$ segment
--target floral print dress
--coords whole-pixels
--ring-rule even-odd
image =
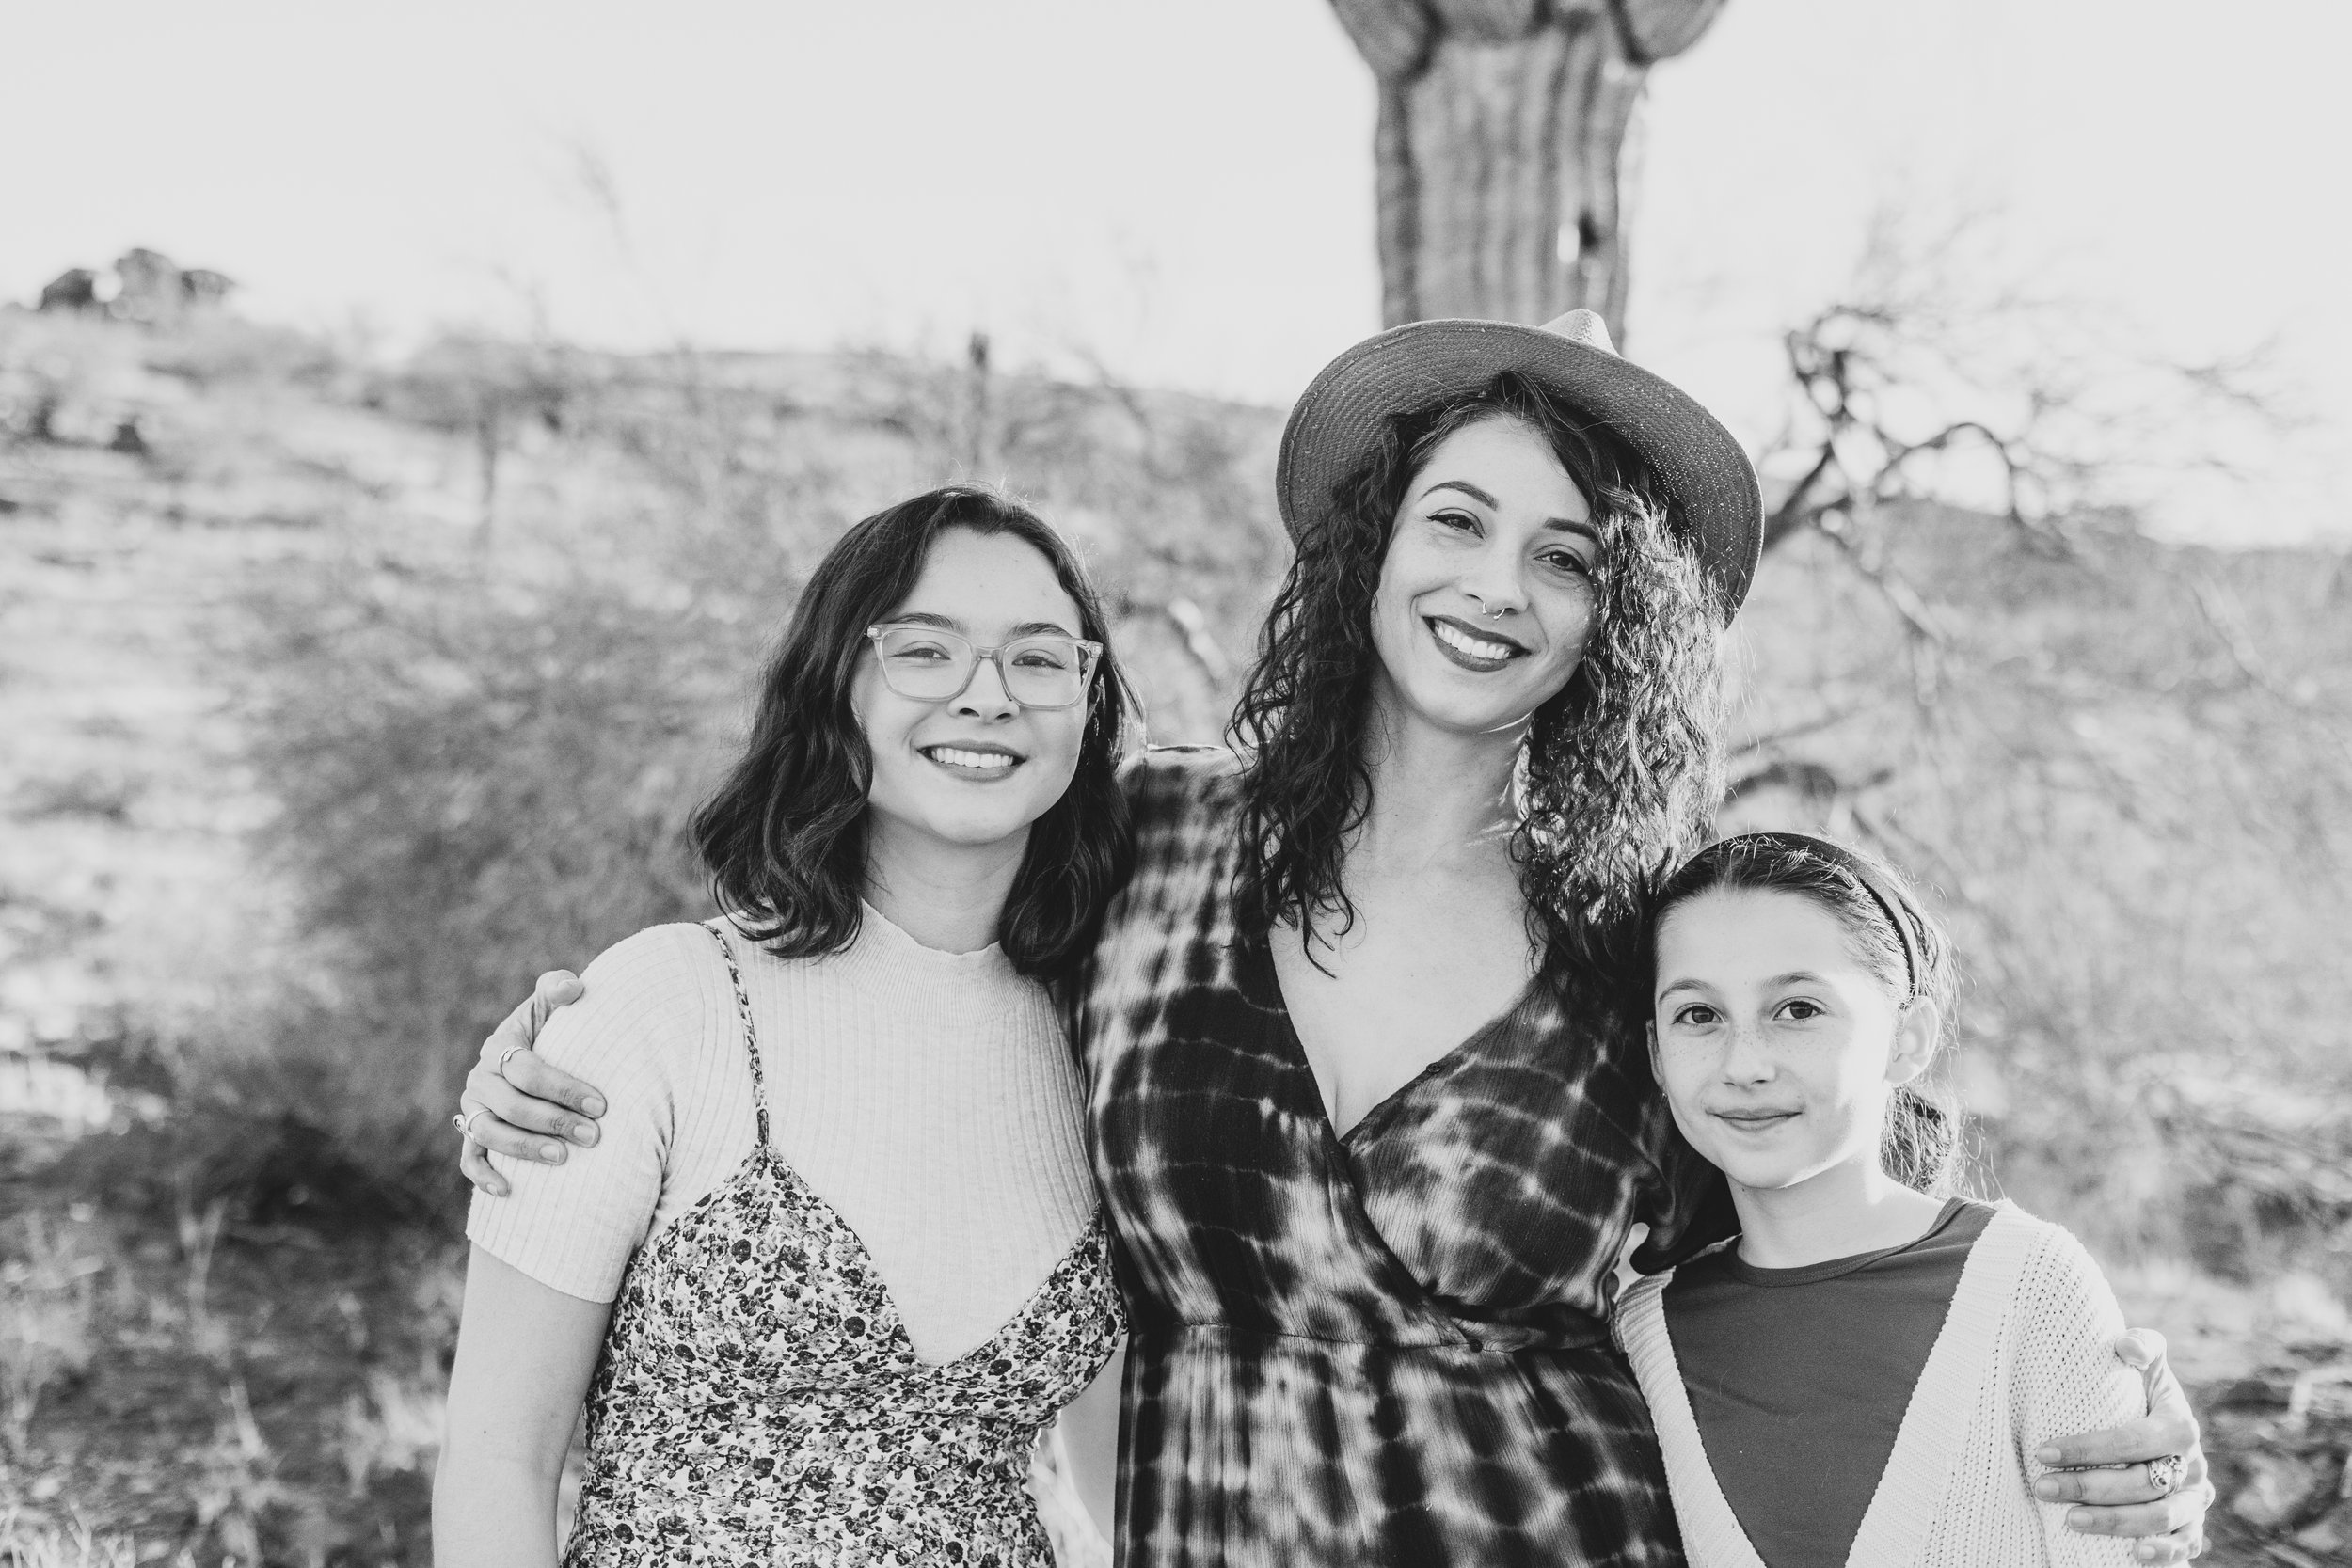
[[[1122,1568],[1678,1568],[1683,1561],[1655,1432],[1629,1370],[1607,1332],[1615,1265],[1636,1224],[1651,1227],[1642,1262],[1662,1265],[1723,1232],[1729,1208],[1719,1179],[1677,1137],[1639,1041],[1610,1000],[1548,972],[1509,1007],[1339,1136],[1284,1009],[1265,934],[1238,927],[1230,895],[1237,834],[1235,766],[1225,752],[1152,752],[1129,777],[1137,830],[1137,868],[1099,944],[1077,1036],[1090,1074],[1089,1146],[1114,1233],[1131,1319],[1117,1539]]]
[[[713,927],[733,980],[757,1104],[756,1145],[735,1175],[663,1230],[630,1260],[588,1397],[588,1454],[565,1564],[821,1564],[858,1568],[949,1564],[989,1568],[1052,1568],[1051,1549],[1026,1485],[1035,1434],[1106,1362],[1122,1326],[1101,1217],[1090,1224],[1030,1298],[987,1342],[944,1365],[919,1359],[880,1275],[853,1229],[803,1182],[773,1148],[750,1005],[726,938]]]

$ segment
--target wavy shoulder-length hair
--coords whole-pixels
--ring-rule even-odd
[[[1374,601],[1395,524],[1413,479],[1446,437],[1486,418],[1515,418],[1543,436],[1591,505],[1605,546],[1598,575],[1597,626],[1572,678],[1534,713],[1520,762],[1516,854],[1534,936],[1552,958],[1612,969],[1629,958],[1643,895],[1693,839],[1721,797],[1720,615],[1663,485],[1629,444],[1529,377],[1506,372],[1471,394],[1393,416],[1368,458],[1335,488],[1333,507],[1301,532],[1295,556],[1261,633],[1258,662],[1236,706],[1231,736],[1246,759],[1236,899],[1241,918],[1263,928],[1288,920],[1311,929],[1317,916],[1346,928],[1355,912],[1341,874],[1346,843],[1367,816],[1372,785],[1366,752],[1370,688],[1380,660],[1372,633]]]
[[[992,489],[957,485],[926,492],[865,518],[847,531],[812,574],[762,681],[755,721],[744,753],[690,824],[691,841],[708,870],[716,901],[744,933],[782,957],[812,957],[845,949],[859,933],[867,871],[867,808],[872,756],[851,704],[852,682],[870,649],[867,627],[888,619],[913,591],[937,538],[950,529],[1015,538],[1036,548],[1078,610],[1083,638],[1104,644],[1074,776],[1063,797],[1032,826],[997,934],[1009,959],[1025,974],[1060,978],[1084,955],[1132,860],[1130,813],[1116,777],[1131,705],[1098,597],[1068,545],[1035,513]]]

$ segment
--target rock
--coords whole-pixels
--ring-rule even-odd
[[[2247,1484],[2233,1497],[2228,1507],[2233,1514],[2258,1529],[2274,1530],[2292,1525],[2312,1500],[2328,1479],[2319,1465],[2296,1455],[2269,1452],[2255,1452],[2242,1456],[2239,1462],[2248,1477]]]
[[[182,309],[183,298],[183,270],[166,255],[142,248],[134,248],[118,259],[113,269],[120,286],[109,308],[116,317],[149,325],[164,325],[176,321]]]
[[[46,312],[66,311],[94,311],[102,309],[97,291],[98,275],[90,269],[76,267],[63,273],[43,287],[37,309]]]
[[[182,272],[181,282],[183,303],[191,312],[219,307],[235,285],[234,281],[223,274],[210,269],[195,268]]]
[[[133,248],[103,272],[76,266],[61,274],[43,288],[38,308],[41,311],[70,311],[97,313],[152,326],[169,326],[188,317],[219,309],[236,284],[221,272],[204,268],[183,269],[165,254],[143,248]]]

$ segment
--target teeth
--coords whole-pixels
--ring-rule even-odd
[[[1432,626],[1438,638],[1449,645],[1473,657],[1486,659],[1505,659],[1515,651],[1510,645],[1491,642],[1472,638],[1446,623],[1431,622]]]
[[[1010,768],[1017,759],[1006,753],[975,752],[958,748],[942,746],[929,749],[926,753],[935,761],[961,768],[984,770],[1003,770]]]

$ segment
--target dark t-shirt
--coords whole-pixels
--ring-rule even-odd
[[[1681,1266],[1662,1294],[1665,1321],[1710,1468],[1748,1538],[1770,1568],[1842,1568],[1893,1449],[1915,1383],[1940,1334],[1970,1249],[1995,1211],[1989,1205],[1954,1198],[1925,1235],[1905,1246],[1791,1269],[1762,1269],[1744,1264],[1732,1245]]]

